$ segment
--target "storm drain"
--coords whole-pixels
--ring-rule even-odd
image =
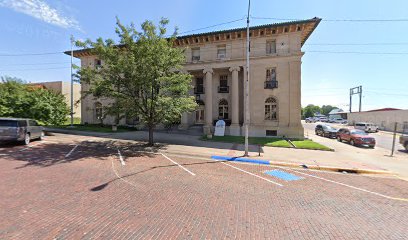
[[[276,170],[271,170],[269,171],[265,171],[265,174],[282,179],[286,181],[291,181],[303,179],[304,178],[285,172],[286,171]]]

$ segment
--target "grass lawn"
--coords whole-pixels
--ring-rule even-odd
[[[302,149],[306,149],[319,150],[332,151],[332,149],[328,147],[318,143],[314,142],[311,140],[296,140],[291,142],[296,146],[296,148]]]
[[[276,147],[285,147],[290,148],[291,146],[288,142],[282,139],[278,138],[270,138],[254,137],[250,137],[249,139],[249,143],[254,145],[258,145]],[[214,135],[212,139],[208,139],[206,138],[208,137],[204,136],[200,139],[204,140],[209,141],[223,142],[244,144],[245,140],[246,139],[242,136],[215,136]]]
[[[291,144],[287,141],[283,139],[279,138],[254,137],[249,137],[249,143],[255,145],[259,145],[273,147],[279,147],[292,148]],[[295,140],[291,142],[298,148],[301,149],[323,150],[327,151],[331,151],[332,149],[318,143],[314,142],[311,140]],[[204,136],[200,139],[202,140],[209,141],[222,142],[235,143],[244,144],[244,136],[213,136],[211,140]]]
[[[55,128],[61,128],[69,130],[78,131],[83,131],[98,132],[113,133],[112,128],[111,126],[103,126],[95,124],[82,125],[80,124],[74,124],[74,128],[70,128],[70,127],[69,123],[68,125],[56,126],[50,126],[48,127]],[[138,129],[134,128],[122,126],[119,126],[118,125],[116,133],[117,132],[135,131]]]

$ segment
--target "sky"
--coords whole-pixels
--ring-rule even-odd
[[[328,0],[288,0],[284,1],[262,0],[251,0],[250,26],[285,21],[280,19],[308,19],[316,16],[323,19],[301,50],[306,52],[302,59],[302,107],[308,104],[323,105],[335,105],[346,111],[349,107],[349,88],[363,86],[362,111],[387,107],[408,109],[408,0],[344,0],[340,1]],[[0,76],[6,75],[21,78],[29,82],[54,81],[70,81],[70,57],[60,52],[70,49],[70,35],[82,40],[89,38],[94,40],[98,37],[117,39],[114,31],[116,15],[125,24],[132,22],[139,26],[144,20],[159,21],[162,16],[170,20],[170,31],[177,25],[179,32],[196,33],[246,26],[247,0],[214,1],[174,0],[170,1],[160,0],[141,1],[121,0],[110,1],[102,0],[0,0]],[[332,21],[336,20],[371,20],[369,19],[392,20],[404,21]],[[358,110],[358,95],[353,97],[353,111]],[[74,63],[79,64],[78,60],[74,58]],[[43,55],[26,55],[39,53]]]

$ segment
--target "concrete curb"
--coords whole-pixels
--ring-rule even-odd
[[[277,162],[264,160],[254,159],[243,158],[239,157],[240,158],[225,156],[211,156],[212,159],[221,160],[233,161],[260,164],[276,166],[285,167],[291,167],[307,169],[320,170],[336,172],[344,172],[362,174],[375,174],[392,175],[393,173],[389,171],[381,170],[364,169],[350,168],[336,167],[326,166],[310,165],[293,163],[281,162]]]

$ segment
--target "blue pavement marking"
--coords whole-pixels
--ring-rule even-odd
[[[295,180],[304,179],[301,177],[299,177],[295,175],[279,170],[271,170],[269,171],[265,171],[266,174],[288,181],[291,181]]]
[[[235,157],[217,156],[211,156],[212,159],[221,160],[233,161],[244,162],[255,163],[259,164],[270,165],[270,163],[269,161],[254,159],[243,158]]]

